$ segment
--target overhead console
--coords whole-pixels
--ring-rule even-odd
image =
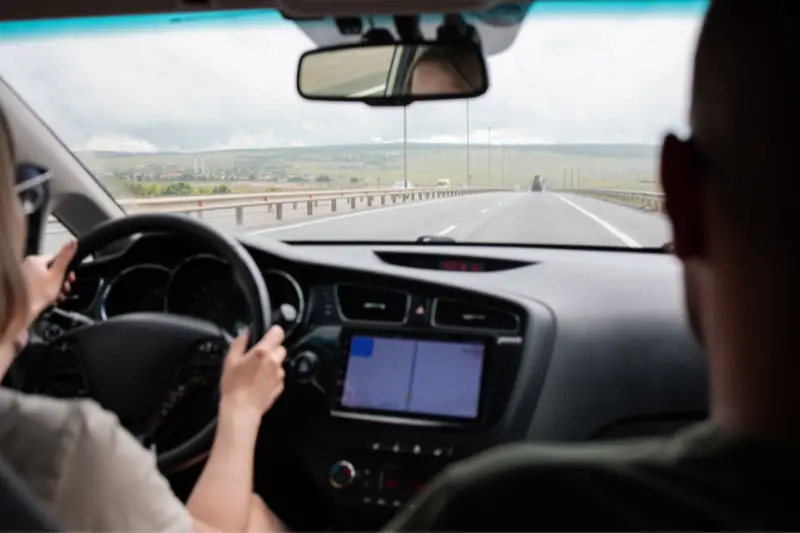
[[[283,400],[290,408],[302,458],[320,489],[338,504],[359,512],[389,513],[402,505],[410,496],[450,462],[486,448],[499,441],[500,426],[516,379],[529,318],[520,306],[497,298],[421,288],[405,290],[358,283],[335,283],[311,288],[307,335],[296,343],[289,366],[289,384]]]

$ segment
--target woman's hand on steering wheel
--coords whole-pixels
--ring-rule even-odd
[[[26,283],[29,299],[29,309],[28,326],[47,308],[64,299],[71,288],[70,284],[74,279],[74,272],[67,277],[67,269],[77,250],[77,242],[73,241],[64,245],[55,256],[43,255],[32,255],[24,258],[22,268]]]
[[[286,356],[286,351],[282,344],[284,337],[283,328],[274,325],[261,340],[247,351],[249,332],[245,331],[231,344],[223,367],[220,384],[220,413],[236,413],[252,419],[256,424],[260,424],[261,418],[271,407],[284,388],[285,371],[282,366]]]

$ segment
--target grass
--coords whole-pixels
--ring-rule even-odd
[[[467,148],[463,145],[420,144],[409,143],[405,157],[402,143],[348,146],[215,151],[203,153],[208,171],[242,175],[241,179],[192,182],[193,187],[210,188],[224,183],[234,192],[255,192],[302,187],[390,187],[392,183],[405,179],[404,161],[407,161],[407,179],[416,186],[434,186],[437,180],[447,178],[455,186],[467,182]],[[534,174],[545,176],[553,188],[575,187],[651,191],[658,191],[656,171],[657,151],[655,147],[643,145],[497,145],[488,148],[485,144],[470,147],[469,168],[474,186],[514,186],[529,187]],[[81,153],[80,157],[95,174],[103,176],[113,172],[129,172],[157,167],[174,172],[193,172],[194,154],[188,153],[128,154],[122,153]],[[306,184],[278,183],[244,179],[251,174],[257,176],[276,172],[290,175],[309,175],[313,180]],[[103,182],[116,194],[122,195],[125,189],[114,178],[104,177]],[[314,177],[327,175],[331,181],[327,183],[313,182]]]

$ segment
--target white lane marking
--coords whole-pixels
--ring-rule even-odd
[[[449,233],[457,227],[456,225],[451,225],[439,232],[438,231],[438,235],[445,235]]]
[[[382,84],[377,86],[375,86],[358,92],[349,96],[352,98],[357,98],[371,95],[380,91],[382,91],[386,88],[386,84]]]
[[[559,194],[553,194],[555,197],[571,206],[597,223],[605,229],[625,243],[628,247],[635,248],[641,248],[642,246],[636,241],[607,222],[601,219],[587,210],[564,198]]]
[[[262,229],[251,231],[246,234],[251,235],[256,235],[303,227],[326,222],[351,218],[370,214],[383,213],[389,211],[408,208],[426,206],[433,204],[451,202],[468,198],[475,198],[475,195],[467,195],[465,196],[459,196],[451,198],[446,198],[395,206],[384,207],[344,214],[327,216],[317,219]]]
[[[487,209],[483,209],[479,212],[482,214],[483,213],[485,213],[489,210]]]

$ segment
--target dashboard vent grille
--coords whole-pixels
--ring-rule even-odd
[[[410,303],[410,295],[406,292],[390,289],[386,289],[357,285],[348,285],[344,284],[337,286],[336,290],[339,307],[344,320],[401,323],[405,321]]]
[[[82,313],[89,310],[97,297],[102,281],[98,278],[85,278],[77,277],[75,281],[71,284],[71,290],[67,295],[65,300],[58,304],[58,308],[68,311]]]
[[[440,298],[436,300],[433,315],[434,326],[479,329],[507,332],[516,332],[520,324],[519,317],[512,313],[492,307],[452,299]]]

